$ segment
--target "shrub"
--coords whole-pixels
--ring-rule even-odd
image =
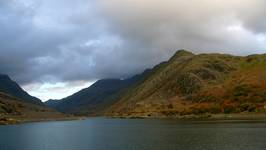
[[[192,108],[192,114],[199,115],[204,114],[209,112],[209,109],[204,107],[196,107]]]
[[[241,111],[247,111],[249,107],[250,104],[248,103],[244,103],[239,106]]]
[[[168,110],[169,109],[173,109],[174,108],[172,104],[168,104],[170,105],[167,105]]]
[[[249,103],[244,103],[239,106],[241,111],[255,112],[257,110],[256,105]]]
[[[215,96],[211,95],[207,95],[203,97],[202,96],[202,100],[208,102],[213,102],[217,100],[217,98]]]
[[[0,114],[1,112],[4,113],[12,113],[14,111],[11,109],[7,107],[1,106],[0,107]]]
[[[233,105],[227,105],[225,106],[224,107],[224,113],[227,114],[232,113],[236,113],[240,112],[240,109]]]
[[[244,96],[244,97],[248,96],[248,94],[250,91],[250,87],[247,85],[240,85],[236,87],[235,86],[234,92],[234,96],[237,97]]]
[[[217,104],[215,105],[214,105],[209,108],[209,112],[213,114],[217,114],[221,112],[221,106]]]
[[[0,107],[0,113],[5,113],[5,111],[2,107],[1,105]]]
[[[250,104],[248,108],[248,111],[251,112],[256,112],[256,106],[254,104]]]

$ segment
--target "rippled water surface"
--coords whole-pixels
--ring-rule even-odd
[[[16,125],[0,126],[0,150],[262,150],[266,149],[266,121],[183,121],[159,119],[148,119],[144,120],[140,119],[116,119],[94,118],[89,119],[80,121],[69,121],[47,122],[31,123]]]

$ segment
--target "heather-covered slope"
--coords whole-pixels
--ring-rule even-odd
[[[3,92],[13,96],[14,97],[18,98],[19,101],[35,104],[40,105],[44,105],[41,101],[41,100],[37,98],[30,95],[21,88],[17,83],[13,81],[6,75],[1,75],[0,73],[0,92]]]
[[[180,50],[167,62],[161,64],[153,68],[150,75],[143,82],[129,90],[120,99],[120,100],[109,109],[106,114],[113,116],[127,116],[131,117],[148,116],[158,117],[159,116],[175,116],[191,114],[201,114],[210,113],[214,114],[221,113],[259,112],[265,112],[266,92],[266,55],[253,55],[245,57],[234,56],[222,54],[204,54],[196,55],[184,50]]]
[[[22,102],[21,100],[7,94],[0,92],[0,124],[6,124],[23,122],[28,121],[35,121],[48,120],[65,119],[68,117],[67,116],[63,114],[44,106],[37,105],[29,103]]]

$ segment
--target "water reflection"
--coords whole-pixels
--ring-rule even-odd
[[[31,123],[18,125],[4,126],[0,126],[0,150],[163,150],[185,150],[211,150],[215,149],[219,150],[226,149],[238,149],[245,150],[264,149],[266,146],[266,123],[262,121],[256,122],[245,121],[239,122],[229,121],[186,121],[151,119],[146,120],[136,119],[116,119],[94,118],[89,118],[91,119],[80,121],[45,122],[39,123]]]

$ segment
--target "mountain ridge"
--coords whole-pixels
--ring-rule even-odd
[[[91,86],[80,91],[68,97],[58,101],[49,101],[45,103],[62,112],[86,115],[101,115],[125,117],[178,117],[188,115],[214,114],[227,113],[260,112],[265,114],[266,98],[266,76],[266,54],[259,54],[244,56],[237,56],[226,54],[215,53],[201,54],[195,54],[186,50],[179,50],[167,61],[162,62],[150,69],[148,69],[141,74],[123,80],[117,79],[107,79],[99,80]]]
[[[127,88],[136,84],[146,77],[146,75],[149,74],[150,70],[148,69],[141,74],[136,75],[126,79],[102,79],[97,81],[93,84],[92,85],[77,92],[72,95],[62,99],[54,101],[52,100],[45,102],[46,105],[55,109],[59,111],[67,113],[82,114],[82,115],[87,114],[93,115],[98,114],[102,114],[101,111],[105,109],[107,107],[113,104],[119,97],[123,92],[127,90]]]
[[[37,98],[32,96],[25,91],[14,81],[7,75],[3,74],[0,74],[0,92],[3,92],[13,96],[19,98],[20,100],[21,101],[34,104],[40,105],[44,105],[41,101],[41,100]]]
[[[219,54],[215,53],[207,54],[200,54],[196,55],[190,52],[182,50],[175,53],[175,55],[162,65],[154,67],[153,72],[145,81],[127,93],[115,104],[107,111],[106,115],[117,116],[130,116],[135,117],[146,116],[177,116],[185,114],[202,114],[206,113],[243,112],[248,110],[243,106],[249,107],[253,107],[255,111],[259,111],[264,112],[263,106],[266,99],[264,95],[266,92],[266,88],[254,88],[251,85],[254,84],[255,87],[260,87],[263,86],[256,82],[266,71],[265,69],[266,55],[262,55],[236,56],[225,54]],[[250,91],[255,95],[260,95],[261,100],[260,103],[256,103],[251,100],[244,97],[240,97],[234,96],[234,91],[239,86],[243,88],[239,83],[235,83],[236,77],[232,76],[235,74],[241,74],[248,79],[249,77],[248,71],[253,69],[256,68],[261,71],[257,71],[252,75],[256,77],[252,84],[251,83],[246,83]],[[228,89],[227,93],[223,92],[219,93],[223,88]],[[241,99],[238,101],[234,101],[235,98]],[[253,89],[260,90],[260,92],[254,92],[256,91]],[[217,91],[217,86],[219,90]]]
[[[24,102],[17,98],[2,92],[0,92],[0,125],[3,124],[12,124],[25,122],[34,121],[38,121],[59,120],[63,120],[68,118],[71,117],[64,114],[63,114],[45,106],[38,105],[30,103]]]

